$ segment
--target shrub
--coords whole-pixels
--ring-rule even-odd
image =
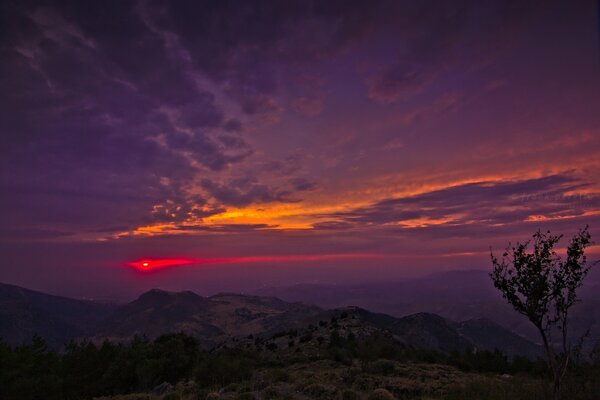
[[[347,389],[342,392],[340,398],[342,400],[358,400],[361,398],[360,397],[357,392]]]
[[[366,368],[369,373],[385,375],[390,375],[394,373],[395,369],[395,363],[390,360],[380,359],[368,364]]]
[[[304,388],[304,393],[314,399],[321,399],[330,398],[331,391],[330,388],[320,384],[315,383],[309,385]]]
[[[275,369],[274,369],[269,372],[269,377],[272,382],[288,382],[292,379],[290,375],[286,370],[279,368]]]
[[[313,337],[312,332],[311,334],[310,332],[303,335],[299,338],[299,342],[302,343],[310,342],[311,341]]]
[[[375,389],[369,396],[368,399],[371,400],[393,400],[395,399],[393,395],[387,390],[382,388],[377,388],[379,389]]]
[[[264,389],[262,394],[264,399],[266,400],[277,399],[279,398],[279,394],[276,388],[270,386]]]
[[[277,344],[271,342],[266,345],[267,350],[274,351],[278,348]]]

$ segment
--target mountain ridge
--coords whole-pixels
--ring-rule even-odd
[[[152,289],[143,293],[131,302],[118,306],[99,305],[93,302],[48,295],[11,285],[0,284],[0,312],[4,317],[4,323],[0,323],[0,334],[9,344],[17,345],[29,339],[24,335],[38,333],[49,341],[50,345],[58,347],[70,340],[115,341],[128,341],[136,335],[144,335],[152,339],[164,334],[182,332],[198,338],[205,348],[211,348],[228,343],[235,343],[244,338],[255,337],[270,338],[281,332],[302,330],[309,326],[323,325],[324,321],[337,320],[344,315],[352,315],[352,321],[344,324],[341,329],[346,335],[382,333],[407,346],[432,349],[444,352],[499,348],[511,356],[518,354],[534,357],[540,354],[537,346],[492,321],[474,320],[455,322],[433,313],[419,312],[400,318],[354,306],[331,309],[325,309],[302,302],[288,302],[273,296],[262,296],[233,293],[219,293],[205,298],[191,291],[173,292],[160,289]],[[15,332],[23,320],[38,321],[27,330],[23,331],[16,337]],[[79,307],[87,314],[73,313],[66,318],[64,314]],[[9,306],[18,298],[19,307]]]

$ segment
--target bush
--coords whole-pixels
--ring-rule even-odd
[[[366,370],[370,373],[375,374],[386,375],[390,375],[394,373],[395,369],[395,362],[389,360],[381,359],[368,364],[367,365]]]
[[[315,383],[307,386],[304,388],[303,392],[307,395],[314,399],[323,399],[330,398],[332,393],[336,389],[332,390],[332,388],[319,384]]]
[[[272,382],[276,383],[277,382],[289,382],[291,379],[290,373],[285,370],[280,368],[270,370],[268,375],[271,381]]]
[[[259,363],[259,360],[256,354],[247,352],[237,349],[226,349],[217,352],[206,354],[204,358],[199,361],[195,371],[196,382],[200,385],[205,387],[216,384],[225,385],[231,383],[249,379]]]
[[[279,398],[279,394],[276,388],[270,386],[264,389],[262,394],[264,399],[266,400],[277,399]]]
[[[311,341],[313,337],[312,332],[311,334],[310,332],[303,335],[299,338],[299,342],[302,343],[310,342]]]
[[[360,398],[360,396],[355,391],[347,389],[342,392],[340,398],[342,400],[359,400]]]
[[[369,396],[368,399],[371,400],[393,400],[395,399],[393,395],[387,390],[382,388],[377,388],[379,389],[375,389]]]
[[[273,351],[277,350],[278,347],[276,343],[272,343],[272,342],[266,345],[267,350]]]

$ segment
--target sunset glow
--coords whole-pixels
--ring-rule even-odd
[[[385,257],[394,257],[392,256],[385,256],[380,254],[360,253],[348,253],[346,254],[330,254],[308,255],[267,256],[232,257],[224,258],[203,258],[205,259],[177,258],[143,259],[130,262],[126,265],[142,270],[150,270],[161,269],[167,267],[172,267],[190,265],[215,264],[229,263],[233,264],[244,263],[261,263],[312,262],[338,260],[365,259],[375,259]]]
[[[129,266],[134,267],[140,270],[150,270],[159,269],[167,267],[187,265],[194,264],[202,263],[202,260],[197,260],[185,258],[166,258],[162,259],[143,259],[134,261],[128,263]]]
[[[476,1],[467,3],[418,1],[262,1],[245,4],[186,2],[38,2],[34,0],[0,5],[2,72],[0,76],[0,121],[0,249],[7,258],[0,270],[0,280],[44,288],[94,286],[98,293],[127,293],[141,286],[220,290],[315,282],[386,280],[463,268],[489,269],[489,248],[499,249],[538,230],[549,230],[569,236],[588,224],[593,238],[600,237],[600,68],[597,2]]]

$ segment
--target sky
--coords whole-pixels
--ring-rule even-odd
[[[387,281],[455,269],[490,269],[489,252],[526,239],[539,229],[572,235],[587,224],[597,241],[600,236],[600,43],[598,2],[594,1],[116,1],[23,1],[0,1],[0,255],[0,281],[59,294],[100,299],[127,298],[153,287],[209,293],[305,283],[351,283]]]

